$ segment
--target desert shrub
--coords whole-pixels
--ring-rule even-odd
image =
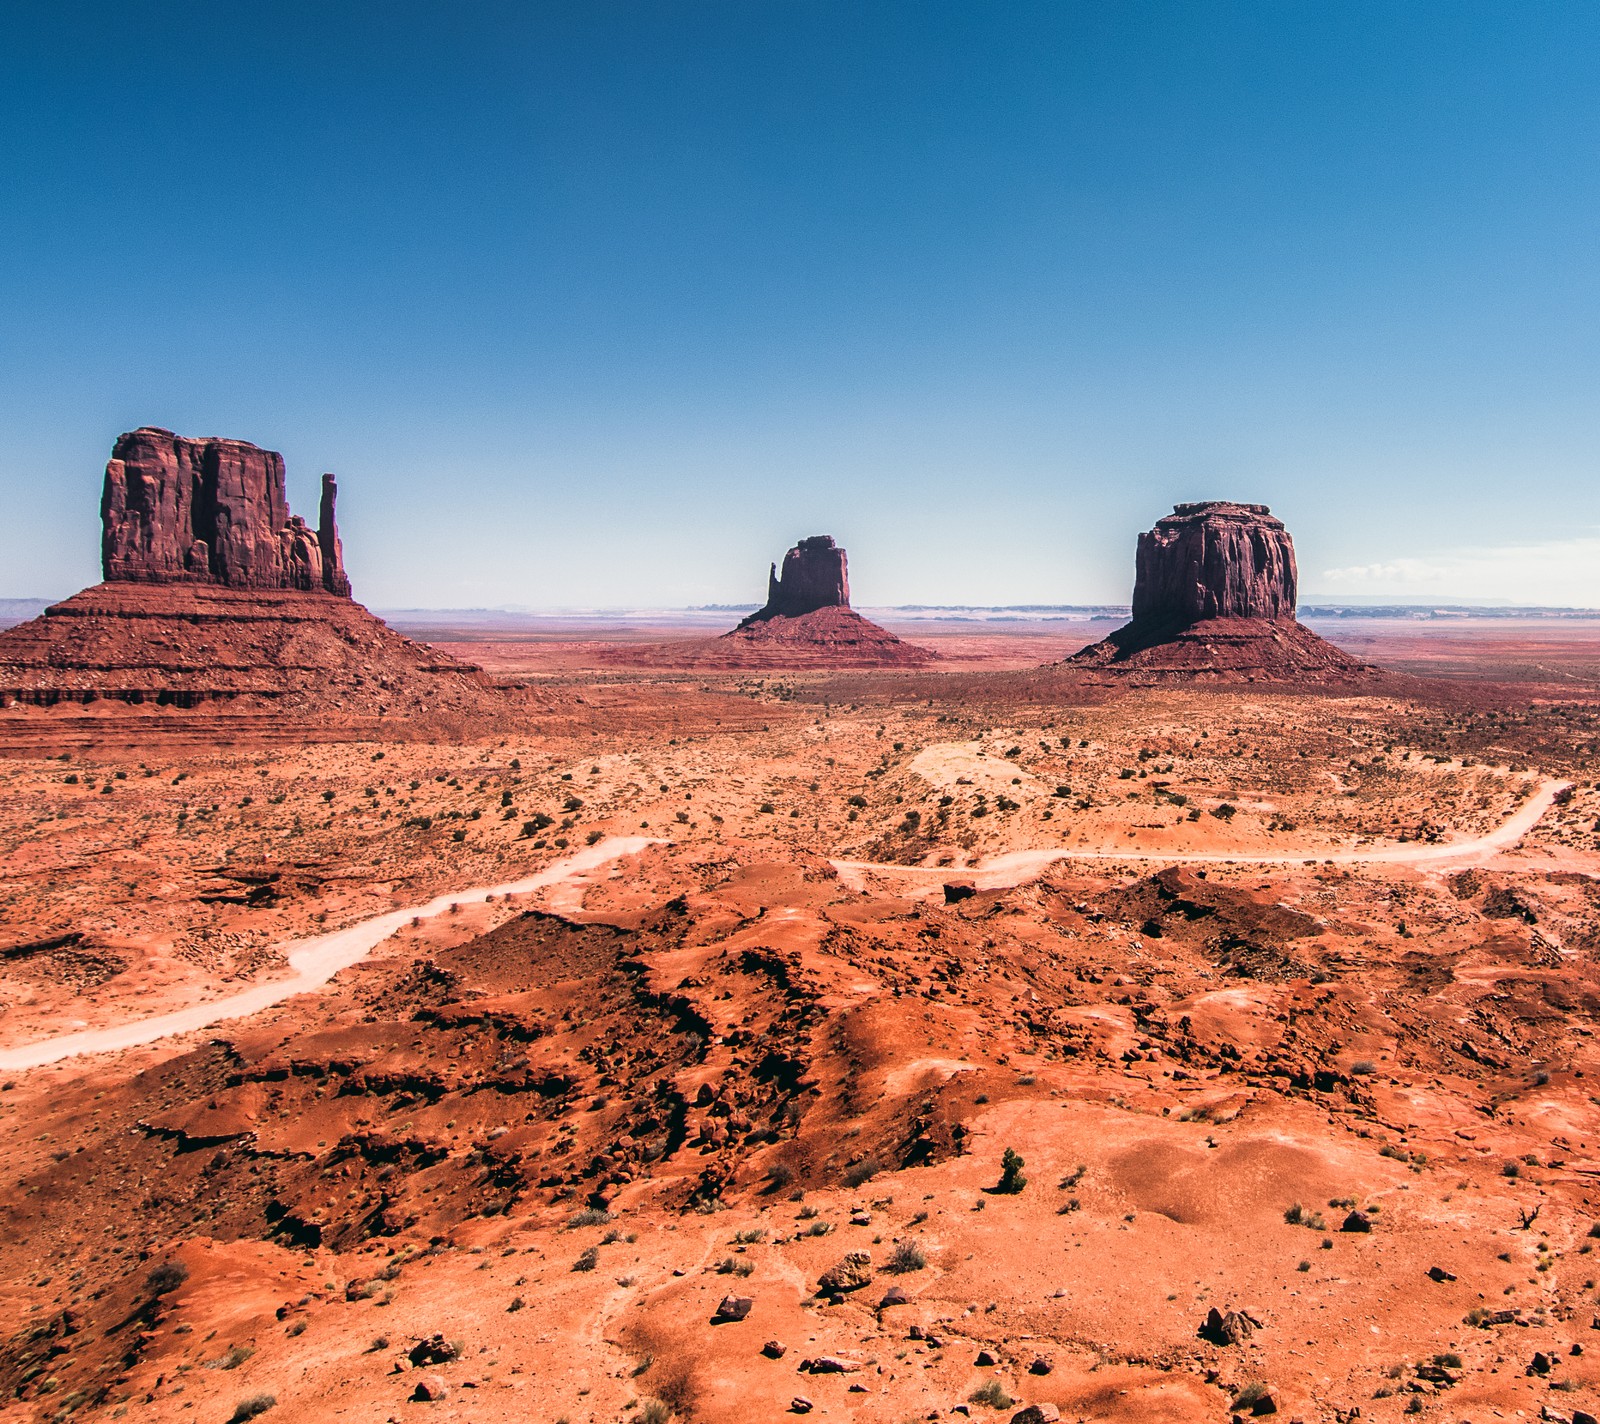
[[[269,1393],[258,1393],[242,1400],[236,1405],[233,1413],[227,1424],[244,1424],[271,1409],[277,1402],[275,1396]]]
[[[763,1227],[757,1227],[739,1231],[735,1235],[734,1240],[735,1244],[753,1244],[763,1241],[767,1234],[767,1229]]]
[[[800,1234],[810,1237],[821,1237],[830,1234],[833,1229],[832,1223],[820,1220],[815,1220]]]
[[[214,1360],[205,1362],[205,1368],[231,1370],[246,1362],[255,1352],[253,1348],[237,1344],[232,1346],[221,1356]]]
[[[896,1244],[885,1269],[894,1273],[907,1273],[924,1269],[928,1263],[925,1254],[917,1242],[901,1241]]]
[[[1027,1179],[1023,1174],[1024,1159],[1008,1146],[1002,1157],[1002,1171],[997,1190],[1003,1193],[1012,1194],[1020,1193],[1027,1185]]]
[[[188,1279],[189,1270],[181,1261],[166,1261],[153,1268],[146,1277],[146,1288],[152,1296],[160,1296],[168,1294],[177,1289]]]
[[[1239,1411],[1252,1408],[1266,1398],[1270,1391],[1264,1383],[1254,1382],[1244,1386],[1234,1398],[1230,1407],[1232,1410]]]
[[[753,1273],[754,1267],[752,1263],[732,1257],[725,1257],[715,1265],[715,1271],[720,1274],[732,1274],[742,1277],[746,1277]]]
[[[599,1262],[599,1249],[595,1246],[591,1246],[583,1252],[574,1264],[572,1270],[576,1272],[586,1272],[595,1270]]]
[[[998,1379],[991,1379],[969,1394],[969,1402],[985,1405],[993,1409],[1000,1410],[1009,1408],[1014,1402]]]
[[[1376,1065],[1368,1060],[1358,1060],[1351,1065],[1351,1074],[1359,1076],[1369,1076],[1376,1073]]]
[[[1444,1369],[1458,1370],[1463,1367],[1463,1362],[1459,1354],[1452,1352],[1436,1354],[1433,1358],[1434,1364]]]
[[[594,830],[589,832],[586,838],[586,844],[591,845],[595,845],[604,838],[604,832],[599,830]]]
[[[843,1174],[842,1180],[847,1187],[854,1188],[863,1185],[882,1170],[880,1163],[874,1157],[868,1157],[848,1166]]]
[[[1508,1178],[1516,1178],[1520,1176],[1521,1172],[1521,1168],[1520,1164],[1514,1161],[1509,1161],[1502,1166],[1502,1175]]]
[[[610,1213],[604,1209],[596,1208],[587,1208],[576,1213],[567,1219],[566,1229],[576,1229],[591,1226],[606,1224],[612,1220]]]
[[[668,1424],[672,1417],[672,1409],[664,1402],[657,1399],[651,1399],[643,1402],[637,1417],[641,1424]]]
[[[1237,808],[1230,804],[1225,802],[1210,811],[1210,815],[1228,822],[1237,812]]]

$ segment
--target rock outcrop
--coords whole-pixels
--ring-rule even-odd
[[[336,525],[334,477],[324,475],[318,529],[288,512],[282,456],[240,440],[187,439],[151,426],[120,436],[106,470],[102,507],[103,582],[47,608],[41,616],[0,633],[0,709],[78,704],[145,709],[227,705],[235,712],[364,718],[505,711],[506,699],[477,669],[402,637],[352,599]]]
[[[1173,513],[1139,536],[1131,622],[1068,660],[1070,664],[1136,675],[1255,680],[1337,680],[1371,670],[1296,621],[1297,573],[1292,537],[1265,505],[1209,501],[1176,505]]]
[[[351,593],[336,525],[336,483],[331,473],[323,476],[318,529],[289,513],[282,456],[237,439],[187,439],[162,428],[142,427],[119,437],[107,466],[101,503],[103,576],[108,582],[203,583],[243,589],[320,591],[347,598]]]
[[[778,616],[797,618],[826,607],[850,607],[846,551],[837,547],[832,536],[819,535],[803,539],[785,555],[781,575],[776,564],[772,564],[769,576],[767,605],[745,622]]]

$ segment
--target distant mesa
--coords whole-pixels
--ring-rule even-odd
[[[336,523],[336,481],[324,475],[317,529],[289,512],[282,455],[236,439],[187,439],[154,426],[121,435],[106,468],[101,505],[103,582],[46,609],[42,615],[0,633],[0,707],[104,704],[187,708],[227,702],[244,711],[334,712],[357,717],[502,710],[503,698],[476,669],[402,637],[353,600]]]
[[[1175,505],[1173,513],[1139,536],[1131,621],[1105,639],[1068,659],[1069,665],[1156,676],[1220,677],[1267,680],[1328,679],[1369,672],[1368,668],[1296,621],[1297,573],[1292,537],[1265,505],[1207,501]]]
[[[936,655],[899,637],[855,612],[849,605],[847,554],[829,535],[818,535],[803,539],[785,555],[780,573],[776,564],[769,575],[768,603],[715,642],[735,655],[743,651],[758,657],[764,653],[832,666],[918,666],[935,660]]]
[[[722,636],[629,648],[605,656],[607,661],[627,665],[709,669],[914,667],[937,661],[934,652],[905,641],[851,609],[846,552],[827,534],[801,539],[769,573],[767,603]]]

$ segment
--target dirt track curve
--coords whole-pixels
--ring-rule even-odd
[[[391,911],[334,932],[284,946],[293,976],[260,984],[235,995],[121,1025],[60,1036],[0,1051],[0,1072],[42,1067],[71,1057],[139,1046],[256,1012],[324,984],[342,969],[361,961],[377,945],[415,918],[430,918],[456,904],[481,902],[491,895],[521,894],[570,882],[599,865],[657,843],[650,837],[613,837],[555,863],[537,876],[443,895],[422,906]],[[1263,855],[1235,852],[1179,853],[1050,848],[1004,853],[972,867],[932,867],[840,860],[832,862],[843,884],[861,891],[868,876],[896,876],[942,882],[955,876],[987,890],[1020,884],[1060,860],[1184,863],[1303,864],[1308,860],[1350,864],[1429,864],[1486,858],[1515,846],[1552,806],[1557,795],[1571,783],[1546,779],[1523,806],[1485,836],[1451,844],[1398,845],[1339,851],[1322,850]]]

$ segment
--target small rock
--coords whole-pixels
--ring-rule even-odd
[[[1053,1361],[1046,1357],[1040,1356],[1034,1359],[1029,1366],[1029,1373],[1038,1376],[1049,1375],[1053,1369]]]
[[[981,1367],[992,1367],[998,1365],[999,1361],[995,1355],[987,1349],[981,1349],[976,1356],[975,1365]]]
[[[1595,1415],[1587,1411],[1581,1410],[1574,1410],[1572,1417],[1572,1424],[1600,1424],[1600,1420],[1597,1420]]]
[[[926,1336],[922,1326],[918,1324],[914,1324],[909,1327],[907,1338],[913,1340],[922,1340]]]
[[[1554,1367],[1555,1359],[1547,1353],[1541,1351],[1535,1353],[1526,1371],[1528,1375],[1544,1376],[1549,1374]]]
[[[1340,1232],[1353,1233],[1369,1233],[1372,1228],[1370,1219],[1364,1214],[1358,1211],[1352,1210],[1347,1214],[1340,1227]]]
[[[805,1414],[810,1412],[814,1406],[812,1401],[804,1396],[797,1396],[792,1399],[789,1407],[791,1412],[798,1414]]]
[[[1223,1312],[1212,1306],[1198,1334],[1203,1338],[1219,1346],[1239,1345],[1248,1339],[1262,1323],[1246,1312],[1230,1310]]]
[[[896,1285],[890,1287],[879,1303],[879,1309],[905,1305],[910,1303],[910,1298],[901,1286]]]
[[[867,1226],[871,1224],[872,1218],[870,1213],[864,1210],[853,1213],[850,1218],[850,1224],[854,1226]]]
[[[415,1402],[440,1402],[449,1395],[449,1386],[439,1375],[428,1374],[418,1380],[410,1397]]]
[[[818,1295],[826,1295],[856,1290],[872,1282],[873,1276],[870,1254],[864,1251],[851,1251],[819,1278]]]
[[[1038,1403],[1026,1407],[1011,1416],[1010,1424],[1052,1424],[1060,1419],[1059,1411],[1054,1405],[1047,1403]]]
[[[787,1346],[777,1340],[769,1340],[763,1345],[762,1354],[771,1359],[781,1359],[787,1352]]]
[[[416,1367],[433,1364],[447,1363],[457,1358],[458,1348],[441,1334],[435,1333],[418,1341],[408,1353],[409,1362]]]
[[[729,1295],[723,1298],[719,1303],[713,1318],[713,1323],[741,1321],[748,1317],[753,1307],[753,1298]]]
[[[1457,1276],[1436,1265],[1427,1272],[1428,1277],[1435,1282],[1453,1282],[1457,1280]]]
[[[809,1372],[816,1374],[825,1373],[854,1373],[863,1368],[862,1361],[834,1355],[826,1355],[813,1359],[809,1365]]]

